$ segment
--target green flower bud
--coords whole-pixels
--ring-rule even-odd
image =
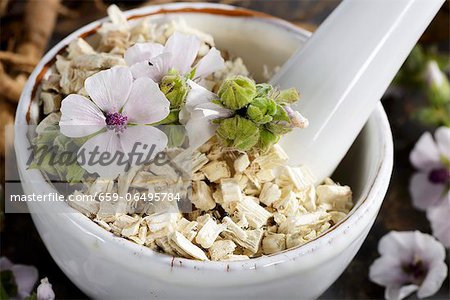
[[[291,104],[299,100],[300,96],[296,88],[291,88],[289,89],[288,89],[280,91],[280,92],[276,99],[276,102],[283,105],[287,104]]]
[[[263,124],[273,121],[273,116],[277,111],[277,104],[272,100],[268,98],[255,98],[249,105],[246,112],[249,119],[253,121],[258,124]]]
[[[273,87],[269,84],[265,83],[259,83],[261,84],[256,84],[256,89],[257,93],[256,97],[266,97],[273,91]]]
[[[258,127],[255,123],[240,116],[234,116],[234,117],[222,120],[219,126],[216,131],[216,134],[221,141],[224,145],[238,149],[243,151],[247,151],[257,144],[260,136]]]
[[[171,71],[165,76],[164,76],[160,84],[160,88],[170,103],[170,108],[179,108],[185,101],[189,88],[187,84],[186,79],[178,74],[179,73],[175,71]]]
[[[267,151],[270,147],[278,142],[280,138],[280,136],[273,133],[263,128],[261,128],[260,131],[260,138],[258,144],[259,148],[263,151]]]
[[[251,102],[256,95],[256,86],[254,81],[249,78],[242,76],[237,76],[230,79],[225,80],[221,86],[219,90],[218,94],[224,106],[230,109],[236,110],[242,108]]]

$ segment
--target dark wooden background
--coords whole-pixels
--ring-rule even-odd
[[[395,161],[392,181],[381,211],[367,239],[356,257],[342,275],[321,298],[326,299],[383,299],[384,289],[370,282],[368,278],[368,267],[378,257],[377,246],[379,239],[390,230],[419,230],[423,232],[430,232],[429,224],[424,215],[412,207],[408,191],[409,178],[414,171],[408,161],[408,155],[415,142],[424,131],[434,129],[425,127],[412,118],[412,113],[416,108],[424,105],[426,101],[422,95],[411,92],[405,92],[395,96],[385,96],[382,101],[391,122],[395,144]],[[86,297],[62,272],[54,262],[42,242],[29,216],[25,214],[6,214],[1,235],[1,256],[5,256],[17,263],[34,265],[38,268],[40,277],[47,276],[52,284],[58,299],[81,299]],[[210,2],[223,2],[266,12],[293,22],[313,31],[340,2],[333,0],[282,0],[268,1],[264,0],[254,1],[224,0]],[[150,4],[142,1],[72,1],[63,2],[67,10],[60,15],[49,48],[77,28],[105,15],[104,6],[114,2],[124,9]],[[448,51],[449,39],[449,2],[447,2],[421,39],[423,45],[438,44],[444,51]],[[448,279],[433,299],[450,299]],[[13,7],[12,13],[5,17],[18,21],[16,26],[20,26],[20,4],[15,4],[18,8]],[[6,32],[10,34],[14,27],[8,28],[3,27],[2,37]],[[155,4],[173,1],[148,1]],[[414,295],[408,299],[414,299]]]

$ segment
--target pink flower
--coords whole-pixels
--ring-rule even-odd
[[[8,270],[12,271],[13,275],[14,275],[15,283],[17,287],[17,294],[13,299],[23,299],[29,296],[38,278],[38,273],[37,269],[33,266],[23,265],[18,264],[14,265],[6,257],[0,257],[0,270],[3,271]]]
[[[369,275],[370,280],[382,286],[386,286],[385,295],[385,299],[403,299],[412,293],[417,291],[417,295],[420,299],[434,294],[439,290],[447,275],[447,266],[445,262],[445,249],[438,241],[431,236],[417,231],[413,232],[400,232],[392,231],[383,237],[378,244],[378,250],[382,257],[375,260],[370,268]]]
[[[192,70],[192,66],[198,54],[202,42],[195,35],[187,35],[176,32],[167,40],[165,46],[157,43],[137,43],[126,51],[124,56],[125,60],[130,67],[132,73],[135,78],[144,77],[148,77],[156,82],[160,82],[163,77],[172,69],[177,70],[182,75],[189,74]],[[213,47],[205,56],[201,58],[194,68],[195,72],[194,80],[199,81],[212,73],[225,67],[223,59],[217,49]]]
[[[83,144],[78,153],[82,152],[86,155],[93,152],[110,153],[112,157],[117,153],[129,154],[138,142],[154,148],[153,154],[155,155],[165,148],[167,144],[167,137],[163,132],[156,128],[145,124],[155,123],[164,119],[169,113],[169,102],[159,88],[158,84],[149,78],[139,78],[134,80],[128,67],[115,67],[114,68],[97,73],[85,80],[85,90],[91,99],[75,94],[69,95],[62,101],[60,127],[61,134],[73,138],[78,138],[93,135]],[[116,178],[127,166],[112,162],[106,165],[92,164],[81,160],[82,155],[78,155],[78,161],[83,168],[92,173],[97,172],[101,177]]]
[[[427,209],[427,217],[431,224],[432,232],[433,234],[445,247],[450,248],[450,190],[439,205],[431,207]]]
[[[55,299],[55,295],[51,285],[46,276],[45,278],[41,279],[41,282],[37,289],[37,299],[40,300],[53,300]]]
[[[435,133],[435,139],[427,132],[423,134],[416,144],[410,155],[410,162],[419,170],[411,179],[409,187],[414,206],[419,209],[424,210],[430,207],[437,205],[442,202],[446,193],[448,192],[450,184],[450,128],[444,127],[439,127]]]

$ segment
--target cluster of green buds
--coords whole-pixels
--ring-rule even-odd
[[[179,123],[179,114],[182,107],[185,103],[189,88],[187,81],[189,76],[182,76],[176,69],[172,69],[162,79],[159,85],[161,90],[164,94],[170,103],[170,111],[168,116],[163,120],[158,123],[158,125],[166,125],[162,129],[167,135],[169,139],[169,147],[179,147],[185,142],[185,132],[183,128]]]
[[[299,100],[299,95],[296,89],[290,89],[279,91],[267,83],[257,84],[248,77],[241,76],[238,76],[225,80],[221,86],[218,93],[219,98],[218,102],[223,106],[236,112],[232,117],[218,121],[219,125],[215,133],[224,145],[244,151],[248,151],[252,149],[256,149],[264,151],[270,148],[274,144],[278,142],[281,136],[291,131],[293,127],[298,127],[299,122],[295,121],[296,115],[289,112],[293,112],[289,105]]]

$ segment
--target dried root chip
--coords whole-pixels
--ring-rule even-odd
[[[245,230],[247,238],[244,240],[230,234],[226,232],[224,234],[226,238],[231,239],[236,243],[245,249],[252,255],[256,254],[259,250],[264,231],[263,229],[257,228],[259,229],[249,230]]]
[[[298,167],[294,167],[284,166],[279,181],[284,182],[283,186],[284,185],[292,184],[297,190],[301,190],[311,185],[314,185],[314,179],[311,173],[308,168],[304,166]]]
[[[233,164],[234,167],[234,171],[237,173],[241,173],[250,165],[250,161],[248,155],[245,153],[241,153],[235,160]]]
[[[196,243],[201,245],[203,248],[207,249],[211,247],[214,242],[223,230],[224,231],[227,227],[227,226],[223,224],[218,224],[211,218],[209,218],[207,222],[203,225],[197,234],[196,238],[195,239]]]
[[[319,203],[326,203],[331,204],[334,210],[336,210],[348,212],[352,205],[352,192],[348,186],[330,185],[321,185],[316,188],[317,195]]]
[[[260,228],[267,223],[267,220],[273,215],[254,201],[251,197],[245,196],[242,201],[237,203],[236,206],[237,211],[242,212],[246,217],[248,221],[250,227],[255,228]]]
[[[232,175],[229,168],[225,161],[213,161],[211,162],[210,162],[205,166],[201,169],[202,171],[210,182],[216,182],[223,178],[228,178]]]
[[[273,202],[273,207],[280,213],[286,216],[294,216],[298,214],[299,208],[299,203],[294,192],[290,191],[287,195],[282,198],[274,203]]]
[[[195,207],[201,210],[206,211],[213,209],[216,205],[216,203],[213,198],[212,195],[211,188],[203,181],[197,181],[193,183],[192,203],[196,206]]]
[[[237,239],[243,240],[247,239],[247,232],[244,230],[229,217],[224,217],[223,219],[223,223],[227,225],[226,232],[230,234],[231,234],[231,236]]]
[[[281,197],[281,191],[278,186],[278,185],[275,184],[270,182],[268,182],[263,185],[259,198],[260,202],[268,206],[270,206]]]
[[[176,231],[170,235],[170,241],[174,242],[178,247],[178,250],[180,250],[185,253],[191,257],[204,261],[209,260],[204,251],[200,248],[189,241],[184,235],[179,232]]]
[[[242,201],[242,196],[241,189],[237,180],[233,178],[228,178],[226,179],[221,179],[220,182],[220,188],[222,196],[223,202],[223,203],[228,204],[231,202],[238,202]]]
[[[264,238],[262,242],[263,252],[265,254],[271,254],[276,253],[282,251],[286,249],[286,235],[284,234],[272,233],[268,233]]]
[[[177,226],[177,231],[178,231],[184,235],[191,243],[197,234],[198,230],[198,222],[194,221],[190,221],[184,218],[183,218],[178,221]]]
[[[211,260],[216,261],[221,260],[225,258],[231,254],[233,254],[234,250],[236,249],[236,245],[233,241],[229,240],[216,240],[208,250],[209,254],[210,254]]]

